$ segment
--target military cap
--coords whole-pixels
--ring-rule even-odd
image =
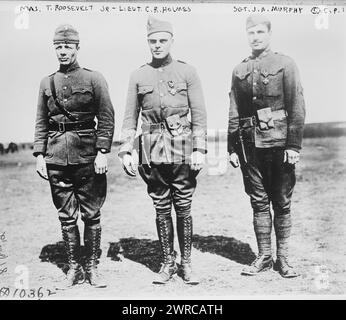
[[[270,30],[271,23],[269,19],[265,16],[260,14],[255,14],[249,16],[246,21],[246,29],[248,29],[255,26],[259,24],[265,24],[267,25],[269,30]]]
[[[153,17],[149,17],[147,23],[147,34],[148,36],[154,33],[159,32],[167,32],[173,35],[173,28],[170,22],[164,21],[159,20]]]
[[[67,24],[63,24],[63,25],[58,26],[55,32],[53,40],[53,43],[65,42],[66,43],[79,43],[79,35],[77,30],[71,25]]]

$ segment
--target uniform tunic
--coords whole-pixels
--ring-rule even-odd
[[[123,125],[122,130],[122,143],[120,154],[132,151],[136,134],[138,119],[141,112],[143,126],[153,124],[163,124],[169,116],[176,115],[183,119],[190,114],[191,118],[191,124],[182,119],[182,133],[173,137],[168,130],[155,130],[150,134],[143,133],[144,147],[146,153],[148,162],[165,163],[180,163],[190,156],[193,149],[206,152],[206,114],[203,94],[200,81],[194,68],[186,63],[174,60],[169,56],[163,64],[156,66],[152,63],[145,65],[133,72],[130,79]]]
[[[111,147],[114,130],[114,112],[108,91],[107,83],[100,73],[79,67],[76,61],[65,70],[62,68],[54,74],[54,80],[57,98],[60,103],[79,123],[97,121],[97,127],[79,130],[65,131],[50,130],[53,124],[60,123],[59,127],[63,129],[65,123],[73,122],[55,105],[50,84],[50,78],[46,77],[41,81],[38,101],[35,134],[34,155],[43,154],[45,158],[52,195],[54,204],[58,211],[60,221],[64,225],[75,225],[80,210],[83,220],[89,223],[95,224],[99,223],[100,215],[100,210],[105,200],[107,183],[105,174],[95,174],[94,162],[98,149],[104,149],[109,152]]]
[[[107,83],[102,75],[98,72],[80,68],[76,61],[66,70],[59,70],[54,76],[57,98],[60,104],[80,121],[91,121],[97,118],[97,129],[78,130],[63,132],[49,131],[49,123],[60,122],[72,122],[60,110],[55,104],[51,91],[49,77],[45,77],[41,82],[40,86],[37,110],[34,147],[34,155],[41,153],[45,155],[45,159],[48,164],[65,165],[71,164],[90,163],[94,161],[98,149],[105,149],[109,152],[111,148],[114,130],[114,112],[108,91]]]

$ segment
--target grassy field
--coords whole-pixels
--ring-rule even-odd
[[[65,258],[61,244],[61,234],[56,212],[51,201],[49,185],[36,174],[34,159],[28,150],[19,153],[0,156],[0,245],[0,269],[8,268],[0,274],[0,289],[8,286],[10,293],[7,298],[14,298],[15,287],[20,282],[29,289],[52,290],[54,298],[175,298],[211,298],[248,296],[309,295],[337,295],[346,293],[346,217],[345,212],[346,198],[346,137],[333,138],[305,139],[301,160],[297,168],[297,183],[292,205],[293,225],[291,241],[291,260],[303,275],[297,279],[283,279],[273,270],[254,277],[240,276],[241,269],[253,259],[257,250],[252,224],[252,214],[248,198],[244,192],[240,170],[229,167],[224,174],[217,175],[215,171],[204,168],[198,178],[198,185],[193,203],[194,233],[193,264],[201,279],[200,286],[186,286],[178,276],[166,286],[156,286],[151,283],[154,273],[158,270],[160,258],[155,225],[155,217],[150,198],[146,195],[146,187],[140,177],[132,179],[124,175],[114,152],[109,156],[110,169],[108,175],[108,196],[102,212],[103,235],[100,268],[110,284],[104,289],[95,289],[83,284],[66,291],[55,291],[55,286],[64,275],[62,270]],[[225,162],[224,145],[218,157]],[[209,158],[210,167],[216,160]]]

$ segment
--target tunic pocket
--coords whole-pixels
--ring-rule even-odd
[[[271,68],[261,70],[261,80],[264,86],[264,95],[268,97],[276,97],[281,95],[283,90],[282,79],[283,81],[283,67],[281,66],[276,66],[274,65],[270,67]]]
[[[176,107],[180,108],[189,106],[188,105],[188,90],[187,83],[185,82],[178,82],[172,87],[168,88],[169,96],[168,94],[169,104],[172,107]]]
[[[95,130],[91,130],[87,129],[88,130],[84,130],[76,131],[79,138],[79,152],[80,156],[85,157],[89,157],[94,156],[97,154],[96,145],[96,135]]]
[[[91,86],[84,85],[84,86],[79,85],[77,86],[71,86],[71,90],[72,96],[71,95],[72,100],[73,100],[71,105],[76,106],[82,107],[83,105],[87,105],[92,103],[93,101],[93,91]]]
[[[242,92],[249,92],[249,90],[252,90],[252,87],[249,81],[250,71],[251,70],[243,69],[245,70],[240,70],[235,73],[237,85]]]
[[[152,108],[153,107],[152,102],[152,95],[154,90],[154,86],[150,85],[141,85],[143,86],[138,86],[138,90],[137,92],[139,104],[141,105],[144,110],[147,110]]]
[[[52,157],[58,153],[59,149],[59,138],[61,135],[59,132],[55,131],[49,131],[48,135],[48,139],[46,153],[45,158],[48,159],[52,158]]]

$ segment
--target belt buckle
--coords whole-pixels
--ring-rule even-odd
[[[65,123],[59,122],[58,127],[58,131],[62,133],[66,131],[65,128]]]

